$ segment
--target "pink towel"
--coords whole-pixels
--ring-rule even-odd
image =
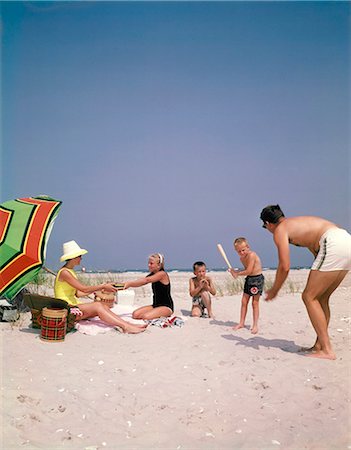
[[[116,329],[115,327],[107,324],[101,320],[97,317],[93,317],[95,318],[80,321],[76,323],[75,328],[80,332],[84,334],[91,335],[95,335],[109,332]],[[136,307],[130,306],[115,305],[111,310],[116,314],[122,319],[131,323],[140,324],[146,323],[142,320],[136,320],[132,318],[132,314]]]

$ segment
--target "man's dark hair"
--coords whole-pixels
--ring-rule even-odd
[[[285,217],[284,214],[279,205],[269,205],[263,209],[260,215],[260,219],[264,222],[266,222],[274,224],[278,223],[281,217]]]
[[[202,261],[196,261],[193,265],[193,269],[195,272],[196,267],[198,267],[205,266],[206,268],[206,264]]]

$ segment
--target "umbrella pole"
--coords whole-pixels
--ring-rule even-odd
[[[53,271],[52,270],[47,268],[48,267],[42,266],[42,269],[48,273],[53,274],[51,275],[56,276],[57,274]]]

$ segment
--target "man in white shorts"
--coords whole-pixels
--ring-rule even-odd
[[[330,296],[340,284],[351,268],[351,235],[345,230],[340,228],[335,224],[322,218],[313,216],[305,216],[286,218],[278,205],[269,205],[262,210],[260,217],[263,222],[263,227],[272,233],[275,244],[278,250],[279,262],[273,286],[266,293],[265,301],[274,300],[288,275],[290,268],[290,255],[289,244],[308,248],[315,257],[302,297],[311,321],[317,335],[317,339],[309,356],[328,359],[337,359],[332,349],[328,333],[328,326],[330,318],[329,301]]]

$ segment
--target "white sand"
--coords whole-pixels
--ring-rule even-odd
[[[68,334],[64,343],[44,343],[39,338],[39,332],[28,327],[30,313],[25,313],[16,325],[0,323],[2,358],[2,434],[1,449],[122,449],[248,449],[257,450],[282,449],[335,450],[351,448],[350,429],[350,310],[351,276],[347,277],[332,297],[330,333],[337,361],[311,359],[298,352],[299,347],[313,345],[315,336],[299,294],[284,293],[273,303],[260,302],[261,311],[258,335],[252,335],[247,327],[235,332],[230,328],[238,322],[241,295],[217,297],[213,301],[216,319],[194,319],[189,317],[191,301],[187,293],[189,273],[171,273],[172,291],[177,313],[186,319],[184,327],[163,329],[151,327],[144,333],[137,335],[123,335],[114,331],[96,336],[88,336],[77,332]],[[304,282],[308,271],[292,271],[290,277],[296,283]],[[137,305],[147,303],[149,292],[138,290]],[[229,274],[212,274],[220,285]],[[251,305],[246,324],[251,325]],[[127,275],[119,275],[119,279],[127,279]]]

